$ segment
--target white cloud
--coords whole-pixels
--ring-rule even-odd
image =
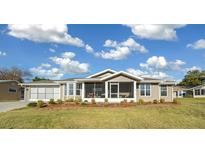
[[[55,51],[56,53],[56,50],[52,48],[49,48],[49,51],[54,53]]]
[[[167,62],[165,58],[166,57],[161,56],[157,57],[158,56],[152,56],[154,57],[150,57],[146,62],[147,63],[140,63],[140,67],[148,69],[151,68],[158,69],[162,69],[166,67],[167,67]]]
[[[86,44],[85,48],[88,53],[93,53],[94,51],[92,47],[90,45]]]
[[[176,60],[173,62],[169,62],[169,69],[174,70],[181,70],[181,66],[182,66],[186,64],[184,61],[180,60],[176,59],[178,60]]]
[[[6,56],[7,55],[6,52],[4,52],[0,51],[0,56]]]
[[[104,46],[105,47],[116,47],[118,43],[116,42],[118,41],[109,40],[109,39],[105,41]]]
[[[106,59],[119,60],[124,59],[134,51],[137,51],[141,53],[146,53],[148,50],[142,45],[141,45],[134,40],[135,39],[129,38],[126,41],[118,43],[117,41],[110,40],[106,40],[104,46],[107,47],[111,47],[115,49],[110,49],[109,51],[105,51],[103,50],[100,52],[95,53],[96,56]]]
[[[43,63],[39,66],[45,68],[50,68],[51,66],[51,65],[47,63]]]
[[[190,71],[197,70],[201,71],[202,70],[201,67],[195,66],[191,66],[193,67],[187,68],[185,70],[186,72]]]
[[[127,72],[137,76],[146,77],[156,78],[159,79],[168,79],[173,78],[164,72],[158,71],[160,72],[155,71],[157,72],[149,71],[144,71],[137,69],[129,68],[128,67]]]
[[[177,39],[176,29],[184,27],[186,25],[178,25],[170,24],[172,25],[166,24],[161,24],[163,25],[157,24],[149,24],[145,25],[139,24],[134,24],[130,25],[126,25],[131,28],[132,33],[139,37],[140,38],[150,39],[157,40],[173,40]]]
[[[75,74],[86,73],[88,72],[89,68],[89,64],[85,63],[80,63],[79,61],[75,60],[72,59],[75,57],[75,53],[71,52],[65,52],[60,56],[62,57],[56,57],[58,56],[52,57],[50,57],[50,61],[51,59],[55,64],[59,65],[59,67],[63,73]]]
[[[148,74],[148,72],[137,69],[129,68],[128,67],[127,72],[137,76],[140,76]]]
[[[137,69],[129,68],[128,67],[127,72],[132,73],[132,74],[144,77],[149,77],[163,79],[173,79],[173,77],[167,74],[168,72],[173,71],[181,71],[183,72],[182,66],[186,64],[184,61],[176,59],[175,61],[167,61],[165,57],[161,56],[153,56],[149,58],[148,58],[146,62],[145,63],[141,63],[138,65],[142,68],[141,69]]]
[[[16,24],[12,25],[8,25],[8,35],[10,35],[17,38],[30,40],[31,41],[37,42],[56,43],[62,44],[71,45],[79,47],[83,47],[85,46],[83,41],[80,39],[76,37],[72,37],[69,33],[68,35],[68,30],[67,25],[50,25],[32,24],[27,24],[21,25]]]
[[[205,49],[205,39],[202,39],[198,40],[195,42],[191,44],[187,44],[188,49],[189,48],[198,49]]]
[[[117,47],[116,49],[112,49],[108,52],[104,51],[98,52],[100,53],[96,53],[96,55],[105,59],[120,60],[126,58],[131,52],[128,47]]]
[[[149,58],[148,59],[146,62],[147,63],[140,63],[140,67],[148,70],[172,70],[174,71],[181,70],[181,67],[186,64],[184,61],[180,60],[176,59],[178,60],[172,61],[167,61],[165,57],[161,56],[157,57],[158,56],[153,56]]]
[[[31,68],[30,70],[32,74],[34,74],[36,76],[44,78],[53,79],[59,79],[65,74],[61,73],[61,71],[57,68],[50,68],[51,65],[49,64],[41,64],[40,66]]]

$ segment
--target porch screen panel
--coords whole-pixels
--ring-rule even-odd
[[[133,98],[134,95],[132,94],[134,93],[133,86],[133,82],[120,82],[119,85],[119,97],[122,98]]]
[[[94,83],[85,83],[85,98],[94,98]]]

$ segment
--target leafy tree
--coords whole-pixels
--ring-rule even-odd
[[[205,71],[193,70],[192,71],[188,71],[184,78],[179,84],[181,86],[194,87],[192,86],[202,85],[200,84],[204,83],[205,79]]]
[[[0,68],[0,80],[15,80],[21,82],[21,83],[24,82],[24,78],[25,80],[28,76],[28,79],[31,75],[29,71],[23,70],[19,68],[15,67],[13,67],[9,69],[7,68]]]
[[[42,81],[49,80],[49,79],[37,77],[36,75],[36,77],[31,80],[35,82],[36,81]]]

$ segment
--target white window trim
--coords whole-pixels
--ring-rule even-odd
[[[166,85],[160,85],[160,96],[163,97],[167,97],[168,95],[168,86]],[[161,94],[162,90],[162,86],[166,86],[166,95],[162,96]],[[165,91],[165,90],[164,89],[164,91]]]
[[[68,90],[68,95],[67,96],[74,96],[74,83],[69,83],[68,84],[68,88],[67,86]],[[73,94],[71,95],[70,94],[70,85],[72,84],[73,85],[72,92],[73,90]]]
[[[152,93],[152,85],[149,83],[141,83],[140,85],[139,83],[139,87],[140,91],[139,89],[139,95],[143,97],[151,97]],[[150,86],[150,95],[147,95],[146,92],[146,85],[149,84]],[[144,84],[145,85],[144,92],[145,90],[145,95],[141,95],[141,85]]]

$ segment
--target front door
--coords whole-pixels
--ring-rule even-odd
[[[118,98],[119,96],[119,83],[110,83],[110,98]]]

